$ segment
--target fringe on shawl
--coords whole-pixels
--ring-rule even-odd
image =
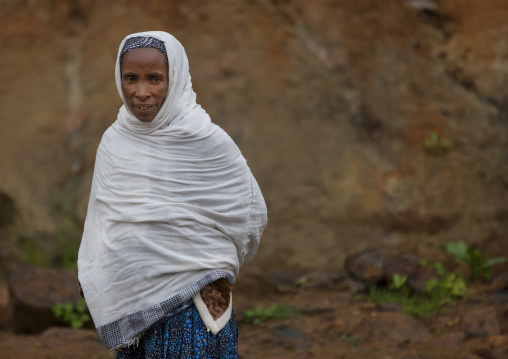
[[[132,346],[137,346],[139,345],[139,341],[143,334],[143,332],[136,337],[125,344],[121,344],[115,347],[114,347],[109,350],[110,354],[110,357],[113,358],[115,357],[115,353],[118,349],[131,347]]]

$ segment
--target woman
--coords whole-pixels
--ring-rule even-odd
[[[124,104],[120,109],[117,120],[105,133],[98,148],[89,205],[78,261],[79,280],[96,327],[102,339],[111,351],[118,350],[117,358],[236,358],[238,333],[232,309],[231,287],[243,263],[252,259],[256,251],[267,220],[266,206],[258,186],[238,148],[224,131],[212,123],[208,115],[197,103],[192,87],[187,57],[182,46],[172,35],[162,32],[144,32],[127,36],[120,45],[115,71],[117,87]]]

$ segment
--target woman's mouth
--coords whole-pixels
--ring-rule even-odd
[[[138,110],[145,111],[151,109],[154,105],[134,105],[134,108],[135,106]]]

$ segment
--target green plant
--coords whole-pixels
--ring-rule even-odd
[[[429,152],[436,155],[443,154],[443,153],[451,148],[451,144],[450,141],[444,139],[440,139],[438,134],[435,132],[433,132],[425,139],[424,144],[424,149]]]
[[[478,249],[474,249],[468,246],[462,241],[444,244],[444,247],[448,253],[452,254],[457,262],[468,265],[470,270],[470,279],[474,280],[482,277],[488,280],[491,276],[491,267],[497,264],[506,262],[507,258],[505,257],[500,257],[489,259]]]
[[[419,317],[426,317],[437,313],[442,304],[437,298],[423,294],[412,293],[408,290],[394,290],[384,287],[379,287],[373,286],[370,291],[368,298],[369,301],[376,304],[385,303],[394,303],[399,304],[404,312],[412,316]]]
[[[358,343],[359,339],[358,337],[344,333],[344,334],[341,335],[340,340],[344,342],[349,343],[352,348],[356,347]]]
[[[278,305],[274,305],[270,307],[266,308],[255,307],[255,308],[244,310],[244,322],[249,323],[258,324],[264,321],[272,319],[283,319],[290,318],[297,314],[298,312],[297,308],[284,304],[280,304]]]
[[[425,290],[421,293],[412,292],[407,283],[407,276],[396,274],[392,277],[392,280],[388,287],[372,287],[369,293],[368,300],[376,304],[390,302],[399,304],[404,312],[412,316],[420,317],[424,317],[432,315],[438,312],[442,305],[448,302],[454,302],[460,299],[466,295],[466,283],[460,274],[446,271],[441,263],[435,263],[430,266],[435,270],[437,276],[426,282]],[[430,265],[425,261],[421,261],[420,265],[426,266]]]
[[[79,299],[74,306],[72,303],[58,303],[53,306],[52,309],[54,316],[58,319],[63,323],[70,326],[75,329],[82,328],[86,322],[90,320],[90,316],[86,313],[87,309],[86,303],[84,299]]]
[[[426,282],[425,292],[430,295],[434,295],[441,299],[455,299],[460,298],[466,296],[466,283],[464,279],[459,274],[455,273],[447,273],[440,278],[434,278]]]
[[[309,277],[305,276],[301,276],[303,277],[300,277],[295,281],[295,285],[299,286],[304,285],[310,282],[310,281]]]
[[[405,285],[407,281],[407,276],[404,275],[394,274],[392,278],[392,282],[389,287],[390,289],[394,289],[395,290],[404,288]]]

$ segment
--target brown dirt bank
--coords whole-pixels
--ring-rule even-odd
[[[270,221],[254,266],[270,270],[286,267],[340,271],[346,254],[374,243],[394,247],[415,246],[422,255],[439,259],[438,244],[459,239],[481,247],[489,257],[506,250],[508,163],[507,129],[508,5],[504,0],[449,0],[422,2],[395,0],[238,1],[226,0],[219,2],[58,0],[43,2],[2,0],[0,18],[0,75],[0,216],[0,254],[25,256],[28,247],[43,255],[29,260],[61,265],[77,245],[86,209],[95,152],[102,133],[114,121],[120,102],[113,79],[114,58],[120,41],[127,33],[149,29],[163,29],[173,33],[186,46],[198,101],[240,146],[260,184],[269,206]],[[424,143],[434,133],[452,145],[440,155],[424,150]],[[62,255],[61,245],[72,250]]]

